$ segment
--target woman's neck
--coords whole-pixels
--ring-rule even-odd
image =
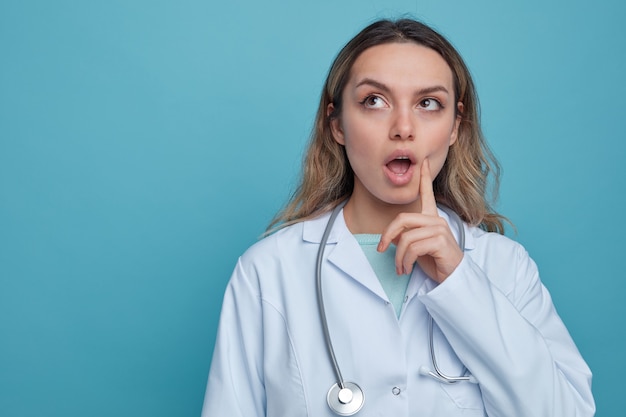
[[[381,234],[390,222],[399,214],[405,212],[419,212],[421,207],[419,200],[407,205],[399,205],[386,203],[371,196],[360,196],[358,193],[351,196],[343,211],[345,223],[352,234]]]

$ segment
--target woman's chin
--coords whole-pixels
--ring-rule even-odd
[[[408,193],[405,195],[398,194],[387,196],[385,196],[379,200],[385,204],[395,206],[410,206],[414,205],[419,204],[419,199],[416,197],[417,193]]]

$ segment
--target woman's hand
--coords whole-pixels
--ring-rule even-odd
[[[397,246],[395,261],[397,274],[411,274],[415,261],[429,277],[439,283],[443,282],[456,268],[463,258],[463,252],[459,247],[446,221],[438,215],[428,160],[426,159],[422,164],[420,174],[420,186],[419,193],[421,201],[421,213],[400,213],[383,231],[377,250],[384,253],[392,242]]]

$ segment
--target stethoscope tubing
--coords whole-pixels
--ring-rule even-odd
[[[317,298],[320,318],[326,343],[328,354],[333,367],[337,382],[341,389],[345,388],[344,380],[337,361],[329,331],[324,302],[321,274],[322,265],[325,246],[331,231],[335,220],[347,202],[347,199],[336,206],[333,210],[328,221],[327,226],[324,231],[318,251],[316,262],[316,276]]]

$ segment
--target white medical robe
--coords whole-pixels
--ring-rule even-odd
[[[413,271],[399,319],[358,244],[339,214],[329,238],[322,267],[325,305],[329,329],[339,365],[344,378],[359,385],[365,394],[364,406],[357,416],[425,416],[556,417],[593,416],[595,409],[591,388],[591,373],[554,308],[548,292],[540,281],[536,266],[522,246],[503,236],[464,225],[466,236],[464,258],[453,274],[438,286],[417,267]],[[328,215],[287,227],[253,245],[239,260],[226,290],[204,404],[202,417],[334,417],[326,402],[327,391],[336,380],[326,347],[316,299],[315,262],[320,240],[328,219]],[[428,331],[429,314],[435,319],[434,341],[437,361],[443,373],[456,377],[467,369],[478,383],[461,382],[449,386],[420,373],[420,367],[432,368],[429,352]]]

